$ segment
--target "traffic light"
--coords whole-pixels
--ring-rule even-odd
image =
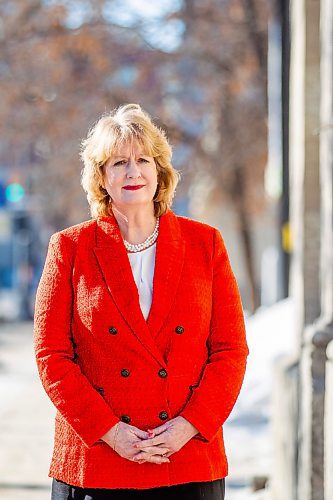
[[[25,190],[23,186],[18,183],[14,182],[9,184],[8,184],[5,189],[5,198],[7,202],[12,203],[16,203],[20,201],[24,198],[25,194]]]

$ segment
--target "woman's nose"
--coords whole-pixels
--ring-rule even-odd
[[[140,166],[139,166],[133,158],[130,158],[128,164],[128,172],[127,170],[128,175],[134,176],[137,175],[141,174]]]

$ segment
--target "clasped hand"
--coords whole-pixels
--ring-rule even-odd
[[[148,432],[143,431],[134,426],[119,422],[114,449],[121,457],[140,463],[149,462],[159,464],[171,462],[168,457],[183,447],[199,431],[181,415],[170,420],[164,424],[153,429],[149,429]],[[112,429],[101,438],[111,446],[113,442]]]

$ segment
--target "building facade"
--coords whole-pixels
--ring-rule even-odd
[[[295,297],[298,329],[298,351],[294,358],[279,361],[276,371],[277,384],[274,415],[275,443],[275,464],[272,482],[274,500],[328,500],[333,498],[333,403],[333,223],[332,212],[333,182],[332,178],[333,158],[332,66],[333,62],[333,0],[291,0],[288,10],[290,35],[289,95],[288,103],[289,125],[288,147],[290,200],[290,218],[293,242],[290,279],[290,293]]]

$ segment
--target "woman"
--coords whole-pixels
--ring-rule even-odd
[[[54,451],[49,472],[52,479],[52,499],[143,499],[168,498],[219,500],[224,498],[225,479],[228,469],[223,440],[222,426],[233,408],[242,384],[248,353],[240,295],[220,232],[213,227],[175,214],[170,208],[179,177],[171,164],[171,148],[164,133],[137,104],[129,104],[102,116],[95,124],[82,144],[81,157],[84,163],[82,181],[91,209],[91,219],[53,234],[36,296],[34,338],[37,365],[43,386],[56,408]]]

